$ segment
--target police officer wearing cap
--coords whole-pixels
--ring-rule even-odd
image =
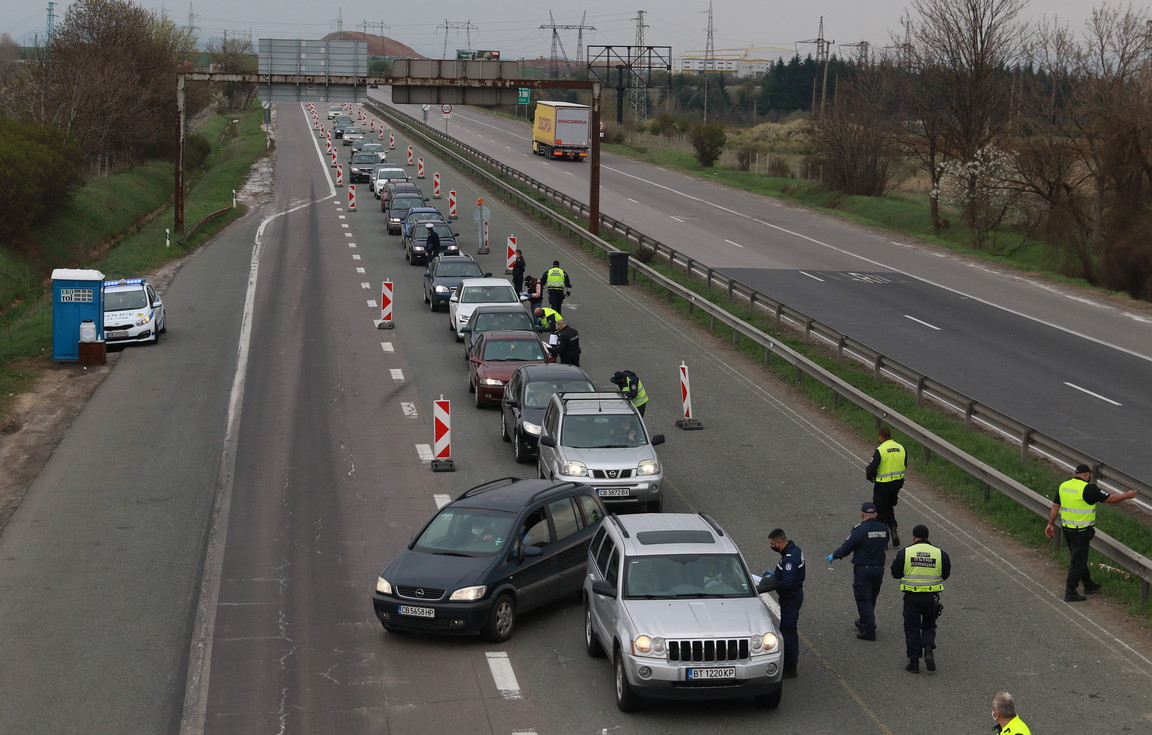
[[[565,297],[570,294],[571,284],[568,275],[560,266],[559,261],[554,261],[553,267],[546,271],[541,279],[548,296],[550,307],[558,312],[562,311],[562,304]]]
[[[617,386],[622,393],[627,397],[636,408],[641,417],[645,415],[646,405],[649,400],[642,382],[634,372],[626,370],[615,372],[610,381]]]
[[[1053,538],[1055,523],[1058,517],[1071,557],[1066,583],[1064,602],[1078,602],[1087,599],[1076,590],[1082,581],[1087,594],[1095,593],[1102,585],[1091,579],[1088,563],[1090,543],[1095,534],[1096,506],[1099,502],[1118,503],[1135,497],[1136,490],[1110,495],[1091,482],[1092,472],[1088,465],[1079,464],[1072,478],[1061,484],[1051,506],[1049,520],[1044,532],[1049,539]]]
[[[903,488],[907,461],[907,456],[904,447],[892,439],[890,430],[886,427],[881,427],[878,431],[878,445],[866,470],[866,479],[873,483],[873,501],[877,508],[878,520],[889,527],[893,547],[898,547],[900,543],[894,509],[898,502],[898,493]]]
[[[434,227],[434,223],[426,222],[427,236],[425,249],[426,261],[429,263],[438,256],[441,248],[440,238]]]
[[[928,671],[935,671],[936,624],[939,613],[939,594],[944,588],[944,582],[950,575],[950,560],[948,554],[928,542],[929,530],[924,524],[918,524],[913,529],[913,543],[898,552],[890,567],[892,576],[900,580],[900,589],[904,592],[903,615],[907,658],[906,671],[917,675],[920,671],[919,662],[922,655]]]
[[[859,616],[855,622],[858,639],[876,641],[875,606],[883,580],[889,534],[889,528],[877,519],[877,508],[871,501],[862,503],[860,510],[861,523],[855,526],[845,541],[833,553],[824,558],[829,562],[845,558],[851,552],[854,569],[853,593]]]

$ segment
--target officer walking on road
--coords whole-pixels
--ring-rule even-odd
[[[903,486],[906,469],[906,453],[903,446],[893,440],[890,431],[887,427],[881,427],[878,432],[878,445],[866,470],[867,481],[873,482],[873,501],[877,508],[877,519],[889,527],[893,547],[899,547],[900,543],[894,509],[898,501],[898,493]]]
[[[898,552],[890,567],[892,576],[901,580],[900,589],[904,592],[903,615],[907,658],[906,671],[918,675],[920,657],[923,656],[928,671],[935,671],[936,624],[941,608],[939,594],[944,588],[944,582],[950,575],[950,560],[948,554],[928,542],[929,530],[924,524],[918,524],[913,529],[913,543]]]
[[[849,553],[853,554],[852,563],[854,567],[853,594],[858,612],[858,616],[855,625],[857,629],[857,638],[869,641],[876,641],[875,605],[881,588],[890,529],[877,519],[877,510],[874,502],[864,502],[860,509],[861,523],[855,526],[846,540],[833,553],[824,558],[829,562],[846,557]]]
[[[1092,594],[1100,588],[1101,584],[1091,579],[1088,561],[1090,543],[1095,534],[1096,506],[1099,502],[1112,504],[1122,502],[1136,496],[1136,490],[1110,495],[1091,482],[1092,472],[1088,465],[1081,464],[1076,467],[1075,475],[1060,486],[1051,506],[1048,524],[1044,531],[1049,539],[1054,538],[1055,522],[1059,518],[1071,557],[1066,583],[1064,602],[1081,602],[1087,598],[1077,592],[1077,587],[1082,581],[1085,593]]]
[[[997,724],[998,732],[1002,735],[1031,735],[1028,727],[1016,713],[1016,709],[1013,697],[1007,692],[998,692],[994,697],[992,703],[992,715]]]
[[[566,296],[570,294],[571,284],[568,275],[560,266],[559,261],[554,261],[553,267],[546,271],[541,280],[547,293],[550,307],[558,312],[562,311],[562,304]]]
[[[557,329],[554,336],[555,342],[549,349],[558,359],[561,364],[579,366],[581,350],[578,331],[562,318],[557,322]]]
[[[426,223],[427,237],[425,250],[426,260],[429,264],[434,259],[438,257],[441,246],[439,235],[434,228],[434,224],[430,222]]]
[[[782,556],[771,576],[775,578],[777,595],[780,603],[780,629],[784,643],[784,678],[796,678],[799,649],[798,626],[798,616],[804,600],[803,587],[806,574],[803,551],[793,542],[789,540],[782,529],[776,528],[769,533],[769,545]]]
[[[649,400],[642,382],[634,372],[626,370],[615,372],[610,381],[617,386],[620,390],[632,403],[637,409],[639,414],[643,417]]]

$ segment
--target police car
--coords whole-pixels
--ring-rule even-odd
[[[162,300],[153,287],[143,278],[107,281],[103,283],[104,301],[104,336],[107,344],[144,342],[154,344],[159,341],[159,334],[166,332],[166,315]]]

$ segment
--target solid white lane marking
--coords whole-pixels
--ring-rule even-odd
[[[670,217],[678,222],[683,223],[686,221],[676,216],[670,216]]]
[[[909,315],[903,315],[908,319],[913,321],[937,331],[942,331],[941,328],[916,318]]]
[[[632,198],[627,198],[628,201],[639,204],[640,203],[636,200]]]
[[[366,273],[365,268],[361,267],[357,267],[356,269],[356,273],[359,274],[364,274]]]
[[[358,254],[353,254],[352,257],[355,260],[361,260],[361,256]]]
[[[394,348],[392,342],[382,342],[381,344],[382,350],[386,353],[394,353]]]
[[[433,497],[434,500],[438,509],[442,508],[450,502],[451,502],[451,496],[444,494],[434,494]]]
[[[804,271],[798,271],[803,275],[819,282],[824,282],[824,279],[818,277]]]
[[[724,241],[735,246],[739,248],[743,248],[745,246],[740,245],[740,244],[730,240],[726,239]]]
[[[496,687],[505,699],[521,699],[522,697],[519,685],[506,652],[486,652],[486,656]]]
[[[415,447],[421,462],[428,462],[432,461],[434,457],[431,445],[429,444],[416,444]]]
[[[401,402],[402,411],[406,418],[419,418],[415,404],[411,402]]]
[[[390,375],[393,380],[398,381],[404,381],[403,369],[390,369]]]
[[[1115,406],[1121,406],[1122,404],[1106,397],[1084,388],[1069,382],[1063,383],[1067,386]]]
[[[369,307],[372,308],[378,308],[378,303],[374,300],[367,300],[366,302]]]

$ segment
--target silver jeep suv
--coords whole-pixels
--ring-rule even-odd
[[[739,548],[708,515],[666,514],[609,515],[591,541],[583,594],[585,605],[585,639],[587,651],[592,657],[612,656],[617,707],[628,712],[639,708],[646,697],[668,699],[710,699],[752,697],[758,706],[775,708],[782,698],[782,642],[769,609],[759,596]]]
[[[641,505],[651,513],[662,510],[663,498],[660,489],[663,476],[654,447],[664,442],[663,434],[650,435],[636,408],[618,392],[601,392],[555,393],[544,414],[539,442],[538,472],[541,478],[575,482],[593,486],[605,504]]]

